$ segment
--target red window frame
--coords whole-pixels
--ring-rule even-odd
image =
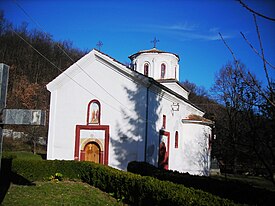
[[[166,129],[166,115],[163,115],[163,123],[162,128],[165,129]]]
[[[166,66],[163,62],[161,65],[161,79],[165,78],[166,68]]]
[[[93,124],[97,124],[100,125],[101,117],[101,105],[99,101],[95,99],[94,99],[90,101],[87,108],[87,119],[86,121],[87,125]],[[98,123],[91,123],[89,120],[91,114],[90,113],[91,109],[90,111],[90,108],[93,103],[97,104],[99,108],[98,115]]]
[[[211,134],[208,134],[208,150],[211,151],[212,147],[212,139]]]
[[[149,75],[149,65],[150,64],[146,63],[144,65],[144,75],[147,76]]]
[[[175,148],[178,148],[178,131],[176,131],[175,134]]]

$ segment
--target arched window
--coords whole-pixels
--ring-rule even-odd
[[[212,139],[210,134],[208,134],[208,150],[209,152],[212,148]]]
[[[162,128],[165,129],[166,129],[166,115],[163,115],[163,120],[162,124],[163,122]]]
[[[175,148],[178,148],[178,131],[176,131],[175,136]]]
[[[165,76],[166,70],[166,66],[163,62],[163,64],[161,64],[161,78],[162,80]]]
[[[150,64],[146,63],[144,65],[144,75],[147,76],[149,75],[149,65]]]
[[[94,100],[90,101],[88,105],[87,118],[87,124],[100,124],[100,117],[101,111],[100,102],[97,100]]]

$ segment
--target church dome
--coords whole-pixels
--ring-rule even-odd
[[[177,81],[179,80],[179,56],[176,54],[169,52],[159,50],[155,48],[154,48],[147,50],[143,50],[129,56],[131,60],[131,64],[133,69],[140,73],[153,78],[157,80],[169,79],[173,79]]]

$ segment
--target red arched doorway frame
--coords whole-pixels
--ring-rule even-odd
[[[91,131],[96,130],[100,130],[104,131],[105,135],[104,136],[104,151],[101,151],[100,154],[100,163],[103,164],[108,165],[109,146],[109,126],[107,125],[76,125],[75,145],[74,159],[79,161],[84,160],[85,160],[85,152],[84,148],[82,151],[80,148],[80,134],[82,130],[89,130]],[[97,142],[96,140],[95,142]]]

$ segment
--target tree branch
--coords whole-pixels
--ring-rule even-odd
[[[249,11],[255,15],[257,15],[261,17],[271,21],[275,21],[275,19],[264,15],[260,13],[255,11],[250,8],[244,3],[240,0],[238,0],[241,5]]]
[[[260,46],[261,52],[262,55],[261,55],[263,58],[263,65],[266,77],[268,83],[268,87],[271,88],[271,84],[268,73],[266,66],[265,58],[264,53],[264,51],[261,38],[259,29],[256,17],[255,13],[254,15],[253,13],[254,21],[256,28],[257,33]]]
[[[256,49],[248,40],[242,32],[240,32],[240,33],[244,39],[251,48],[262,60],[266,62],[266,64],[268,64],[271,68],[275,69],[275,66],[274,66],[263,57]]]
[[[226,42],[221,33],[219,31],[219,34],[223,42],[227,48],[230,52],[234,59],[235,63],[238,63],[237,59],[234,54],[232,50]]]
[[[260,86],[255,79],[251,73],[249,71],[248,73],[253,82],[254,85],[256,86],[257,90],[253,87],[253,84],[252,86],[246,78],[245,78],[239,66],[238,60],[237,60],[235,55],[231,48],[229,46],[226,42],[224,38],[222,36],[220,32],[219,33],[219,34],[223,42],[230,52],[234,59],[234,61],[236,65],[237,69],[239,69],[240,71],[240,73],[242,77],[248,86],[250,86],[254,91],[259,93],[262,96],[274,107],[275,107],[275,102],[271,101],[273,100],[269,98],[268,97],[265,93],[266,92],[262,91],[261,87]]]
[[[271,101],[273,100],[269,98],[262,90],[260,86],[257,82],[253,76],[249,71],[248,74],[252,80],[253,84],[257,87],[258,91],[258,93],[262,96],[274,107],[275,107],[275,102]],[[245,82],[252,87],[247,81],[246,79]]]

